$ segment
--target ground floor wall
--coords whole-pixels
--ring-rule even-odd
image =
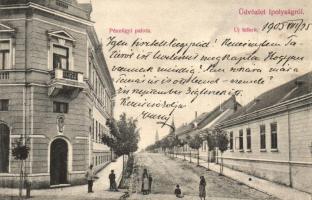
[[[223,153],[224,165],[230,168],[255,176],[278,183],[292,187],[301,191],[307,192],[312,194],[312,153],[311,149],[312,135],[312,107],[311,103],[302,102],[294,109],[272,115],[248,122],[235,125],[226,129],[227,132],[233,134],[233,148]],[[275,132],[277,137],[276,147],[272,148],[272,129],[270,125],[275,123],[277,127]],[[248,149],[247,145],[247,130],[249,130],[250,136],[250,144]],[[261,140],[260,127],[264,127],[262,131],[264,147],[261,147]],[[240,143],[239,136],[240,131],[242,134],[241,143],[244,145],[236,145]]]
[[[85,173],[88,167],[92,162],[92,158],[93,154],[91,142],[92,128],[91,112],[93,107],[93,103],[86,93],[81,92],[75,99],[67,99],[64,97],[52,98],[48,96],[48,88],[41,86],[22,87],[0,86],[0,97],[9,100],[8,110],[0,113],[0,124],[5,124],[8,128],[8,150],[4,157],[9,157],[6,165],[8,170],[0,170],[0,187],[18,187],[21,162],[13,158],[11,152],[16,141],[22,136],[27,136],[27,143],[30,148],[30,152],[28,158],[23,165],[23,169],[31,183],[33,188],[47,188],[52,185],[63,184],[68,184],[73,185],[85,183]],[[110,150],[103,152],[95,152],[94,155],[96,160],[95,165],[98,169],[103,168],[110,160]],[[54,101],[68,103],[68,113],[59,113],[55,112]],[[53,174],[59,181],[52,181]],[[59,121],[61,116],[64,121]]]
[[[101,170],[105,167],[111,162],[113,154],[109,151],[93,151],[92,162],[93,160],[94,171],[97,172]]]
[[[27,179],[31,181],[31,188],[34,189],[38,189],[49,188],[50,186],[50,174],[48,173],[45,173],[41,174],[29,174],[27,175]],[[2,187],[13,188],[17,188],[19,185],[19,174],[4,174],[0,175],[0,186]],[[74,172],[68,174],[68,184],[73,185],[77,185],[86,184],[85,173],[86,172]]]

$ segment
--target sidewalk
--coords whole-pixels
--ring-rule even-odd
[[[50,189],[32,190],[31,192],[31,196],[39,199],[47,199],[44,197],[53,197],[53,199],[68,199],[65,197],[72,197],[69,199],[75,199],[75,197],[78,199],[98,199],[96,198],[105,199],[118,199],[124,193],[118,192],[113,192],[109,191],[109,181],[108,177],[111,170],[114,170],[116,177],[116,181],[118,184],[121,178],[122,170],[122,157],[119,157],[116,161],[109,164],[97,174],[99,179],[94,182],[93,189],[94,193],[87,193],[87,185],[70,186],[70,187]],[[18,188],[13,189],[9,188],[0,188],[0,200],[2,196],[18,196]],[[25,190],[23,190],[23,195],[25,195]]]
[[[311,200],[312,198],[310,194],[296,190],[296,189],[285,186],[268,181],[263,179],[234,170],[230,169],[231,168],[224,167],[223,170],[223,174],[228,177],[244,184],[248,186],[256,189],[263,192],[274,196],[283,200]],[[220,165],[213,163],[209,163],[209,169],[218,173],[220,172]],[[202,167],[207,168],[207,161],[200,159],[198,164]],[[192,157],[192,162],[197,165],[197,158]],[[180,155],[178,155],[179,160],[180,159],[184,159],[184,157]],[[189,156],[185,155],[186,161],[189,161]]]

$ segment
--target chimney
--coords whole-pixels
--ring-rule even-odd
[[[300,80],[296,80],[295,83],[297,87],[298,87],[302,86],[305,82],[306,81]]]

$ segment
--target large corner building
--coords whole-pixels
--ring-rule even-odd
[[[64,184],[76,185],[84,182],[84,174],[89,165],[93,164],[97,170],[105,166],[111,159],[111,153],[109,148],[101,143],[101,135],[110,134],[105,121],[113,116],[115,90],[102,51],[102,46],[97,37],[90,15],[92,8],[90,4],[80,4],[75,0],[0,0],[0,156],[0,187],[18,187],[20,163],[11,156],[11,150],[16,140],[23,136],[30,147],[30,154],[26,162],[25,170],[34,188],[41,188]]]

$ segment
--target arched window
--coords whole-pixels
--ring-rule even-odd
[[[10,130],[8,126],[4,124],[0,124],[0,173],[8,173],[9,171],[9,154],[10,134]]]

